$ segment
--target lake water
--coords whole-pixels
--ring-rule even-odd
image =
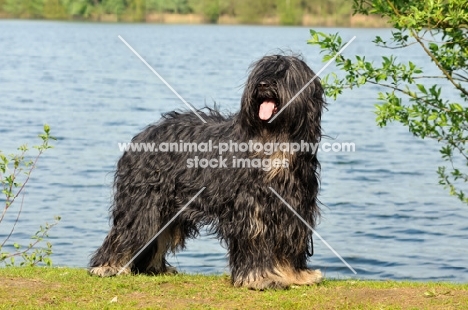
[[[142,57],[188,101],[198,108],[217,102],[223,111],[237,111],[249,64],[263,55],[281,50],[300,52],[316,72],[323,66],[318,48],[306,44],[309,34],[309,28],[237,26],[196,26],[0,21],[0,109],[0,149],[9,153],[22,143],[36,144],[44,123],[49,123],[56,138],[55,147],[42,157],[26,191],[23,210],[12,240],[26,242],[42,223],[53,221],[53,215],[61,215],[62,221],[49,233],[54,251],[52,258],[56,265],[86,267],[91,253],[100,245],[109,228],[108,209],[111,199],[112,177],[116,162],[121,155],[117,143],[127,142],[146,125],[159,119],[162,112],[186,107],[119,39],[119,34],[140,53]],[[355,153],[319,153],[323,168],[320,200],[324,203],[323,216],[317,231],[357,272],[356,276],[323,244],[315,237],[315,254],[309,264],[325,271],[327,277],[369,279],[402,279],[468,281],[468,209],[437,184],[436,170],[440,159],[436,141],[415,139],[403,126],[393,124],[383,129],[376,127],[374,109],[377,87],[369,87],[349,91],[335,102],[331,100],[323,119],[324,132],[335,139],[329,142],[355,142]],[[205,235],[190,242],[187,250],[170,257],[171,264],[188,273],[228,273],[225,249],[213,237]],[[374,47],[371,41],[374,35],[389,37],[389,29],[322,29],[328,32],[340,32],[346,41],[356,34],[356,39],[344,53],[348,55],[360,54],[376,60],[383,51]],[[19,206],[19,202],[0,226],[0,241],[8,233]],[[427,66],[419,50],[403,52],[399,57]],[[323,74],[335,71],[331,65]]]

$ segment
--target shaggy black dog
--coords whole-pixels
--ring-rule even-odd
[[[146,273],[159,274],[176,272],[165,260],[167,252],[183,249],[187,238],[196,238],[202,225],[209,225],[211,232],[219,237],[227,247],[233,285],[257,289],[276,288],[317,283],[322,279],[321,271],[307,269],[307,258],[313,255],[312,232],[271,190],[271,186],[306,221],[314,228],[319,215],[317,196],[319,187],[319,161],[312,150],[292,151],[280,146],[293,143],[318,143],[321,138],[321,116],[325,103],[323,90],[318,78],[301,92],[282,113],[277,113],[316,75],[299,56],[273,55],[264,57],[253,64],[242,96],[240,112],[226,117],[216,110],[198,111],[207,123],[203,123],[193,112],[172,112],[165,114],[159,122],[150,126],[133,138],[132,143],[149,143],[161,148],[157,151],[126,151],[118,162],[114,183],[115,197],[111,208],[113,224],[103,244],[93,255],[90,262],[90,274],[109,277],[118,273]],[[130,264],[126,264],[159,232],[158,237]],[[207,187],[192,202],[182,209],[203,187]],[[192,143],[191,149],[182,149],[182,143]],[[217,145],[228,145],[229,149],[221,152]],[[251,147],[260,143],[265,149]],[[170,142],[173,151],[165,150]],[[170,222],[163,232],[159,231]],[[270,146],[277,146],[272,152]],[[209,144],[215,147],[207,149]],[[181,210],[180,214],[169,222]]]

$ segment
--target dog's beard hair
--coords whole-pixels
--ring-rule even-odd
[[[160,237],[129,266],[133,272],[164,273],[170,269],[165,259],[166,251],[183,249],[186,239],[196,237],[202,225],[211,225],[211,232],[226,244],[228,251],[233,283],[254,288],[283,287],[293,284],[308,284],[317,282],[320,273],[307,273],[307,258],[313,254],[312,233],[270,190],[271,185],[313,228],[320,213],[317,200],[320,167],[316,155],[310,152],[283,153],[278,151],[268,155],[263,152],[252,152],[228,151],[222,155],[228,158],[288,158],[289,164],[287,168],[278,167],[269,171],[253,168],[187,168],[187,160],[196,156],[210,160],[219,156],[218,152],[175,152],[125,152],[118,163],[114,184],[115,188],[114,203],[112,207],[112,227],[103,244],[92,257],[90,264],[92,274],[105,275],[113,274],[117,266],[122,266],[147,243],[202,187],[207,187],[174,221]],[[197,116],[190,112],[172,112],[165,114],[159,122],[149,126],[131,141],[135,143],[156,142],[176,142],[181,141],[199,143],[212,140],[214,145],[220,142],[246,143],[250,140],[266,143],[319,142],[321,137],[320,117],[324,106],[323,90],[317,77],[271,124],[259,118],[259,106],[260,102],[258,86],[263,81],[270,87],[263,91],[263,96],[274,96],[278,111],[306,84],[314,77],[314,73],[299,57],[278,55],[264,57],[253,65],[242,96],[241,109],[238,114],[224,116],[216,110],[198,111],[208,124],[201,124]]]

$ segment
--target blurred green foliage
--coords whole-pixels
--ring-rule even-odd
[[[81,19],[100,20],[104,14],[114,14],[118,20],[124,19],[128,21],[144,21],[146,15],[156,13],[188,14],[193,13],[202,15],[206,22],[214,23],[218,22],[219,17],[223,15],[235,18],[238,22],[251,24],[260,23],[263,19],[276,18],[279,23],[285,25],[302,25],[302,17],[306,14],[325,16],[335,16],[339,18],[344,15],[351,16],[351,2],[346,0],[319,0],[315,1],[297,0],[174,0],[0,0],[0,15],[16,18],[45,19]]]

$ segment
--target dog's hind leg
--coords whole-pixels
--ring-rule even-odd
[[[137,273],[158,274],[174,272],[165,260],[165,256],[170,246],[171,239],[169,231],[162,231],[154,241],[148,243],[156,233],[152,236],[146,238],[146,243],[140,242],[131,247],[123,248],[121,240],[122,236],[118,236],[116,241],[112,241],[114,234],[112,229],[105,241],[92,258],[90,265],[89,273],[95,275],[103,277],[108,276],[113,276],[119,274],[128,274],[132,272]],[[127,237],[131,240],[139,240],[139,238],[135,238]]]
[[[159,232],[154,229],[149,229],[153,235],[148,234],[144,237],[140,234],[143,232],[136,232],[134,228],[125,230],[125,232],[119,234],[115,233],[116,229],[112,227],[111,231],[102,245],[95,254],[92,259],[90,265],[89,273],[93,275],[97,275],[102,277],[120,274],[139,273],[153,274],[176,273],[175,269],[168,264],[165,257],[172,245],[173,233],[171,229],[167,228],[163,231]],[[158,235],[156,239],[148,243],[157,233]],[[133,241],[133,245],[128,243]]]
[[[142,272],[146,273],[148,270],[148,266],[155,267],[152,273],[159,272],[162,268],[155,263],[151,263],[155,257],[161,257],[160,262],[167,251],[167,247],[163,245],[168,237],[164,234],[145,247],[145,246],[158,232],[161,226],[161,216],[160,211],[157,207],[161,200],[159,194],[154,192],[147,194],[132,193],[133,195],[124,192],[117,194],[116,203],[113,212],[113,225],[108,235],[105,239],[102,245],[91,258],[89,272],[94,275],[103,276],[112,276],[118,273]],[[127,197],[136,197],[130,202]],[[126,208],[122,206],[130,206],[130,208]],[[138,252],[143,249],[141,253]]]
[[[168,263],[166,259],[166,255],[173,247],[173,243],[176,237],[175,230],[168,227],[164,231],[160,232],[154,244],[151,249],[152,253],[146,256],[149,260],[142,263],[141,261],[136,263],[136,268],[145,273],[150,274],[176,274],[177,270]]]
[[[120,238],[116,228],[112,226],[111,230],[100,248],[96,251],[91,259],[90,264],[89,273],[96,276],[105,277],[117,275],[120,271],[120,274],[129,274],[131,271],[130,266],[122,269],[125,265],[131,258],[131,253],[127,252],[115,251],[120,241]]]

